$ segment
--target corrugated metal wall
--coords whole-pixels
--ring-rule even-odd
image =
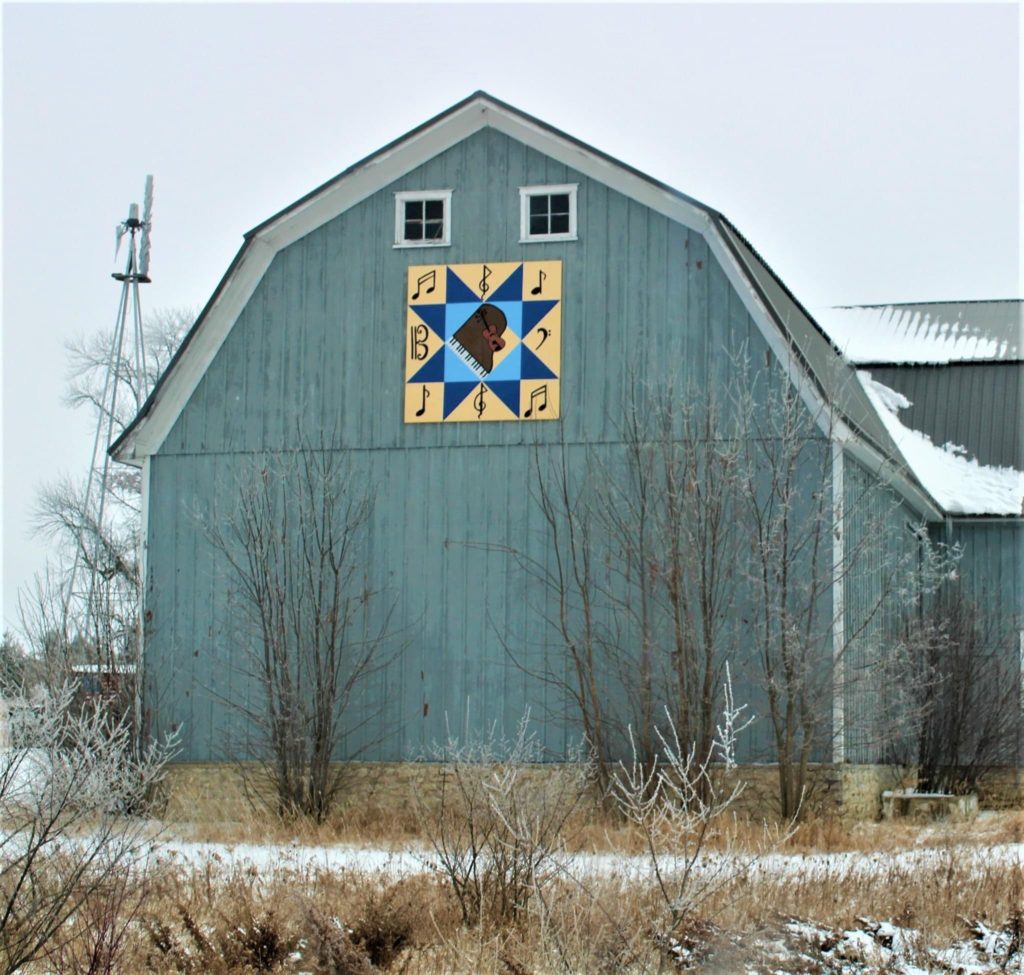
[[[936,526],[935,532],[937,537],[962,545],[963,553],[960,565],[960,575],[966,591],[996,619],[1002,620],[1009,634],[1024,629],[1024,520],[1006,518],[1002,519],[950,519],[948,535],[944,526]]]
[[[842,692],[844,704],[845,760],[852,763],[872,763],[884,760],[893,729],[880,724],[886,711],[880,708],[884,682],[894,676],[890,666],[892,642],[899,635],[903,615],[914,612],[913,587],[918,568],[920,543],[915,533],[923,526],[922,516],[891,492],[879,489],[876,477],[847,455],[844,462],[845,550],[847,565],[844,574],[844,617],[845,643],[842,652]]]
[[[901,422],[913,429],[927,433],[938,446],[949,442],[963,446],[983,464],[1024,469],[1024,366],[1017,362],[976,364],[961,363],[939,366],[871,366],[869,370],[876,380],[902,393],[913,404],[900,413]]]

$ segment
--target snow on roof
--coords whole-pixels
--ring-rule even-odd
[[[963,447],[947,443],[941,447],[935,445],[927,435],[903,425],[898,416],[898,411],[912,405],[903,395],[874,380],[868,370],[858,370],[857,375],[882,420],[916,477],[948,514],[1024,515],[1024,473],[1008,467],[996,467],[979,464]]]
[[[849,361],[856,363],[939,364],[960,361],[1019,361],[1024,353],[1023,301],[1015,300],[996,301],[901,303],[826,308],[815,311],[816,320]]]

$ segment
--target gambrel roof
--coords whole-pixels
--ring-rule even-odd
[[[702,234],[748,311],[807,402],[821,415],[821,404],[830,403],[840,417],[829,433],[872,469],[886,465],[895,486],[922,512],[937,518],[940,510],[914,475],[865,390],[819,325],[731,222],[718,211],[482,91],[477,92],[354,165],[248,232],[236,257],[137,416],[110,450],[120,460],[134,464],[157,452],[276,253],[440,153],[488,126]]]

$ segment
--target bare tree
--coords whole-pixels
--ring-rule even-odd
[[[906,617],[904,633],[896,645],[896,667],[887,682],[892,725],[902,730],[891,741],[891,759],[917,768],[920,787],[959,795],[976,791],[984,776],[999,768],[1015,767],[1020,763],[1022,727],[1020,659],[1015,645],[1016,627],[1002,625],[965,593],[959,580],[948,580],[920,610]]]
[[[747,428],[741,465],[743,484],[742,520],[750,536],[746,569],[751,620],[750,636],[757,655],[757,668],[766,697],[778,768],[780,812],[787,819],[808,805],[811,763],[826,755],[834,741],[852,729],[861,743],[877,753],[889,740],[871,717],[832,725],[836,700],[857,699],[863,709],[879,708],[879,677],[891,667],[897,631],[904,612],[934,590],[955,567],[960,551],[932,543],[924,526],[912,524],[899,496],[885,484],[885,471],[860,471],[843,457],[844,477],[836,481],[837,421],[833,406],[808,407],[781,368],[765,373],[763,384],[747,381],[738,389]],[[855,608],[835,594],[856,593]]]
[[[737,520],[740,477],[738,436],[734,421],[724,417],[715,398],[667,385],[651,390],[634,381],[622,429],[622,450],[617,455],[590,450],[583,475],[574,479],[565,448],[545,470],[538,457],[535,497],[543,516],[550,541],[548,561],[543,564],[519,557],[557,600],[557,611],[550,619],[565,651],[566,669],[551,668],[542,675],[566,693],[596,759],[599,784],[607,791],[618,755],[630,746],[649,770],[660,751],[667,714],[684,741],[696,744],[699,766],[710,757],[715,731],[713,716],[720,704],[722,667],[734,646],[736,631],[731,611],[739,578],[738,559],[742,537]]]
[[[81,477],[65,477],[41,488],[35,507],[32,529],[53,546],[53,558],[44,574],[19,595],[19,623],[33,654],[43,663],[42,674],[53,693],[72,676],[74,668],[89,665],[108,674],[120,674],[115,684],[121,710],[131,712],[135,690],[132,669],[137,659],[141,592],[139,570],[141,476],[135,467],[114,467],[109,473],[107,493],[101,501],[95,482],[89,488],[89,472]],[[145,324],[146,350],[140,365],[127,356],[112,369],[113,332],[99,332],[69,344],[68,405],[89,410],[99,428],[118,436],[137,412],[145,393],[166,367],[194,319],[193,310],[171,309],[150,314]],[[114,374],[118,378],[115,390],[109,385]]]
[[[175,748],[172,739],[139,751],[129,722],[108,712],[101,704],[84,709],[73,707],[74,688],[67,684],[54,695],[44,691],[27,697],[20,688],[4,687],[2,696],[9,715],[11,744],[0,749],[0,937],[0,971],[14,973],[33,960],[52,953],[61,944],[67,922],[96,892],[135,883],[146,869],[145,820],[137,816]]]
[[[369,588],[364,568],[372,500],[370,489],[354,477],[341,451],[303,441],[299,449],[256,464],[242,482],[234,511],[216,512],[206,524],[206,535],[225,561],[238,590],[243,616],[240,636],[257,689],[254,700],[227,702],[243,716],[251,735],[244,747],[258,760],[272,783],[272,804],[280,816],[305,815],[322,822],[342,786],[342,772],[332,763],[342,741],[371,718],[353,706],[360,685],[392,661],[389,652],[391,608]]]
[[[22,627],[42,638],[40,623],[46,620],[45,635],[51,664],[56,663],[53,644],[62,640],[68,657],[88,647],[88,661],[109,668],[134,661],[137,649],[140,596],[139,549],[141,478],[135,467],[113,468],[102,504],[94,485],[90,492],[87,477],[65,477],[41,489],[32,521],[35,532],[53,544],[55,557],[50,569],[21,600]],[[140,407],[145,394],[166,367],[194,319],[193,310],[171,309],[150,314],[145,325],[146,348],[140,374],[136,362],[127,358],[111,366],[112,332],[99,332],[69,344],[68,405],[89,409],[96,422],[116,436],[122,432]],[[118,387],[111,390],[107,384],[116,373]],[[68,674],[53,674],[58,685]],[[97,580],[86,585],[84,578]]]
[[[634,380],[618,446],[590,448],[584,465],[570,463],[566,446],[545,469],[539,459],[535,494],[548,531],[549,552],[543,564],[520,558],[556,599],[557,613],[548,616],[565,654],[541,675],[564,691],[595,754],[602,786],[625,744],[625,728],[631,728],[630,748],[648,770],[664,750],[666,707],[681,741],[696,748],[695,769],[711,756],[723,665],[728,659],[765,709],[778,771],[780,813],[788,820],[805,808],[812,764],[830,755],[833,738],[847,730],[833,723],[833,699],[850,693],[853,681],[865,701],[877,691],[869,685],[905,605],[941,578],[946,555],[921,532],[903,531],[906,514],[898,497],[872,472],[833,482],[836,445],[835,417],[830,407],[809,408],[780,366],[753,374],[748,363],[737,361],[734,381],[719,391],[645,387]],[[858,598],[855,612],[835,595],[855,582]],[[858,666],[843,666],[855,654]]]

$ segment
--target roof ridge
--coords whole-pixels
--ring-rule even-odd
[[[988,304],[1010,304],[1015,303],[1024,304],[1024,298],[989,298],[987,299],[949,299],[918,301],[895,301],[861,304],[843,304],[823,306],[834,309],[860,309],[914,306],[935,305],[965,305]]]

